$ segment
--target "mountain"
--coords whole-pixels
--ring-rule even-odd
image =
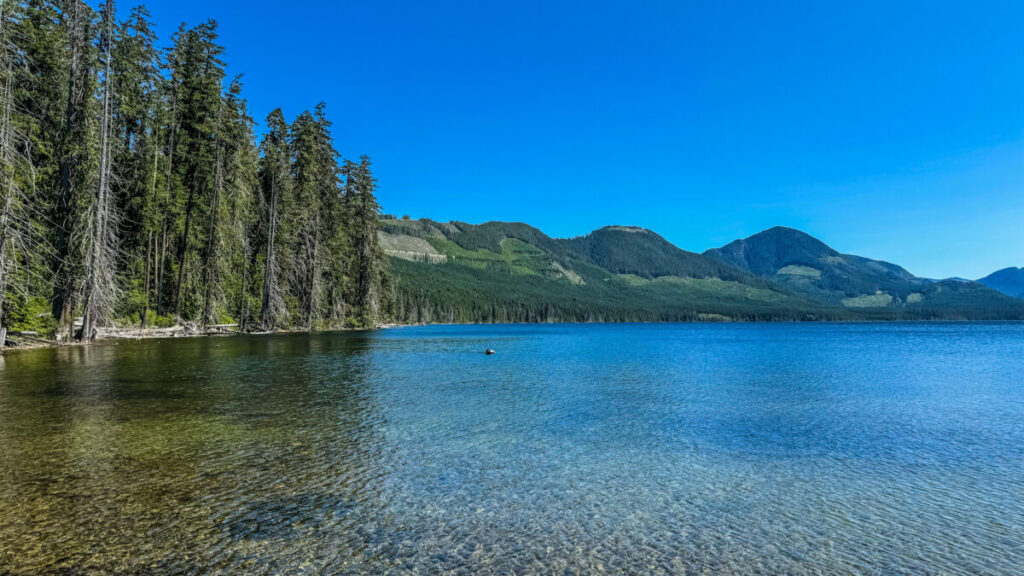
[[[978,280],[978,282],[1004,294],[1019,299],[1024,299],[1024,268],[1016,268],[1010,267],[995,272],[984,278]]]
[[[899,310],[925,317],[980,318],[1017,317],[1020,307],[1010,299],[978,283],[953,279],[937,281],[917,277],[896,264],[853,255],[840,253],[819,240],[801,231],[783,227],[775,227],[746,238],[734,241],[720,248],[708,250],[704,254],[820,301],[854,309],[888,309]]]
[[[696,253],[681,250],[651,231],[627,227],[607,227],[580,238],[553,239],[527,224],[496,222],[475,225],[458,222],[441,223],[429,220],[382,219],[379,239],[386,254],[391,257],[396,287],[396,316],[403,321],[485,322],[498,321],[671,321],[729,319],[850,319],[847,311],[811,300],[749,273]]]
[[[385,218],[380,222],[380,243],[392,266],[397,320],[408,322],[676,321],[697,320],[845,320],[1024,318],[1024,304],[975,283],[934,282],[917,278],[896,265],[838,253],[814,238],[792,229],[774,229],[704,254],[682,250],[650,230],[627,226],[609,226],[576,238],[556,239],[524,223],[490,222],[477,225],[458,222]]]
[[[650,230],[629,226],[609,226],[597,230],[585,236],[554,241],[573,254],[614,273],[632,275],[650,279],[666,276],[701,278],[710,277],[767,287],[757,276],[704,255],[682,250]]]

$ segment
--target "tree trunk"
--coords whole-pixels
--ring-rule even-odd
[[[217,270],[219,251],[218,233],[219,227],[219,206],[224,184],[224,150],[221,135],[221,131],[223,120],[223,99],[222,97],[218,114],[217,151],[215,173],[215,183],[211,200],[210,211],[210,220],[208,233],[204,282],[203,323],[207,325],[216,324],[216,299],[214,294],[218,280]]]
[[[276,183],[272,183],[268,238],[261,311],[261,325],[264,330],[270,330],[274,328],[273,308],[275,304],[273,301],[276,290],[276,264],[274,260],[274,249],[277,221],[277,196],[278,192]]]
[[[249,279],[248,275],[249,267],[249,250],[247,246],[243,252],[243,257],[241,283],[239,309],[239,331],[244,332],[248,331],[248,299],[247,295],[249,287]]]
[[[159,259],[155,271],[156,299],[156,310],[158,315],[164,314],[163,301],[163,282],[165,274],[165,264],[167,240],[167,217],[165,216],[162,227],[161,236],[158,240],[158,247]]]
[[[309,252],[310,260],[309,271],[307,281],[307,290],[308,294],[307,303],[307,308],[305,312],[305,326],[307,330],[311,330],[313,325],[316,302],[318,270],[319,230],[320,226],[319,219],[319,215],[315,215],[314,220],[314,230],[312,242],[312,246]]]
[[[102,86],[102,112],[100,132],[100,154],[99,181],[91,219],[90,242],[87,252],[86,280],[84,294],[84,310],[81,340],[92,340],[96,338],[98,327],[108,319],[114,302],[116,281],[116,264],[113,253],[116,249],[115,234],[116,220],[111,192],[110,126],[112,119],[112,105],[111,51],[113,26],[113,0],[109,0],[104,7],[105,40],[104,45],[105,67]]]
[[[4,201],[0,218],[0,352],[5,347],[6,329],[6,321],[4,309],[4,300],[6,292],[7,273],[11,267],[10,260],[10,255],[7,250],[9,230],[11,223],[11,213],[13,209],[13,199],[14,195],[13,184],[8,173],[9,167],[7,163],[9,139],[7,135],[9,114],[9,102],[4,102],[4,125],[0,130],[2,130],[0,146],[2,146],[0,162],[0,167],[3,171],[4,178],[2,191],[4,195]]]
[[[160,258],[157,270],[157,312],[160,316],[166,312],[163,305],[163,283],[165,275],[168,221],[171,217],[170,213],[169,198],[171,191],[170,185],[175,153],[175,146],[177,127],[177,102],[176,91],[172,91],[172,97],[170,115],[170,132],[168,140],[167,157],[167,164],[165,170],[165,186],[164,217],[160,245]]]
[[[194,186],[190,186],[189,194],[186,206],[186,214],[184,231],[179,252],[179,267],[174,299],[175,315],[177,323],[181,321],[181,297],[188,246],[189,235],[195,195]]]
[[[0,95],[0,196],[0,259],[0,353],[5,348],[7,330],[4,304],[8,279],[14,265],[13,250],[8,249],[9,244],[13,244],[15,234],[13,213],[15,206],[16,185],[13,172],[13,156],[11,136],[11,120],[13,104],[13,81],[8,52],[5,4],[0,0],[0,71],[3,91]]]
[[[140,328],[145,328],[147,319],[148,310],[150,306],[150,277],[151,259],[153,244],[153,232],[149,231],[147,241],[147,249],[145,259],[144,277],[145,277],[144,285],[145,301],[142,309],[140,313]]]
[[[70,0],[73,5],[69,33],[71,48],[63,134],[63,151],[60,161],[60,182],[54,220],[57,224],[56,261],[55,280],[52,307],[52,312],[58,323],[56,336],[58,341],[70,340],[73,320],[71,316],[74,293],[74,279],[70,264],[72,257],[72,245],[71,236],[74,223],[71,205],[72,185],[72,171],[75,159],[70,148],[70,139],[74,129],[77,99],[76,92],[76,80],[79,74],[80,61],[79,18],[80,0]]]

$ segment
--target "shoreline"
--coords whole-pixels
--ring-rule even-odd
[[[397,327],[393,324],[384,324],[371,328],[347,328],[320,331],[308,330],[287,330],[244,332],[224,328],[224,325],[204,327],[181,325],[159,328],[106,328],[100,329],[96,339],[89,341],[72,340],[65,342],[48,340],[34,336],[30,337],[17,334],[9,334],[7,340],[25,338],[29,341],[20,342],[15,346],[5,346],[0,349],[0,353],[11,351],[80,346],[85,346],[96,343],[140,340],[239,336],[246,335],[259,336],[263,335],[308,334],[319,332],[352,332]]]
[[[103,328],[95,340],[85,342],[74,340],[67,342],[52,341],[34,336],[8,335],[8,340],[27,338],[14,346],[0,347],[0,353],[14,351],[89,345],[95,343],[138,340],[241,336],[265,336],[338,332],[354,332],[434,326],[482,326],[609,325],[643,324],[648,325],[673,324],[906,324],[966,324],[970,323],[1015,324],[1024,323],[1023,319],[905,319],[887,320],[869,319],[847,320],[754,320],[732,319],[727,320],[711,319],[687,321],[573,322],[456,322],[402,323],[390,322],[367,328],[343,328],[327,330],[302,330],[292,329],[269,331],[245,332],[226,329],[222,325],[203,328],[178,325],[161,328]]]

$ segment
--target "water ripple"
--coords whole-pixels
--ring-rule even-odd
[[[1014,575],[1024,562],[1024,326],[989,324],[847,325],[538,326],[432,327],[361,333],[131,342],[8,354],[0,373],[0,574],[417,574]]]

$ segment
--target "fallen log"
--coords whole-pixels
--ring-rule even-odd
[[[56,344],[56,342],[40,338],[34,336],[35,332],[23,332],[19,334],[17,333],[9,333],[12,334],[17,334],[19,337],[38,342],[49,344],[51,345]]]

